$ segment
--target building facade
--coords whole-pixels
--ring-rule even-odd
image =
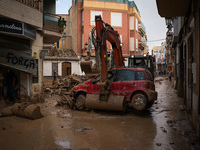
[[[5,80],[3,86],[4,91],[3,94],[5,98],[8,95],[7,90],[7,78],[6,74],[8,70],[11,70],[15,75],[18,82],[14,87],[15,89],[15,98],[21,100],[24,98],[28,98],[24,101],[26,101],[31,98],[34,101],[40,101],[43,90],[43,59],[45,52],[52,44],[60,39],[61,35],[62,28],[59,24],[61,17],[55,15],[55,0],[48,1],[48,0],[23,1],[19,0],[0,0],[0,41],[1,45],[0,50],[0,66]]]
[[[199,67],[200,61],[200,45],[199,41],[200,37],[200,1],[193,0],[183,1],[179,0],[175,1],[169,0],[167,1],[157,0],[158,13],[159,13],[161,17],[165,17],[166,21],[168,20],[167,26],[169,30],[167,37],[171,42],[171,47],[170,51],[174,54],[174,86],[177,89],[179,97],[183,97],[186,106],[186,110],[189,117],[195,129],[197,135],[200,140],[200,90],[199,92],[200,82],[199,77],[200,71]],[[173,25],[173,29],[171,28]]]
[[[153,50],[153,56],[155,56],[156,66],[156,71],[160,71],[162,74],[165,73],[166,73],[166,63],[165,59],[166,61],[165,52],[166,50],[165,45],[166,47],[165,43],[162,43],[161,46],[154,46],[152,52]]]
[[[131,55],[138,55],[142,53],[141,50],[144,51],[146,47],[145,39],[146,35],[145,26],[139,26],[141,23],[141,17],[138,9],[134,1],[122,0],[72,0],[72,6],[69,11],[70,16],[72,43],[72,48],[83,61],[87,53],[87,49],[85,49],[85,46],[88,41],[90,31],[95,27],[95,15],[101,15],[104,22],[109,24],[119,33],[121,40],[123,44],[122,49],[123,56],[125,59],[125,65],[128,66],[128,57]],[[111,44],[108,43],[107,46],[108,51],[112,50]],[[95,54],[95,50],[92,48],[91,53],[93,57]],[[94,57],[92,59],[94,62]],[[141,32],[141,35],[138,33]]]

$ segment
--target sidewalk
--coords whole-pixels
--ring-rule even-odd
[[[155,102],[152,108],[151,107],[152,111],[155,110],[155,114],[154,119],[156,120],[157,126],[163,134],[157,134],[156,140],[157,138],[158,142],[157,143],[162,145],[163,144],[168,148],[173,146],[174,148],[172,149],[189,149],[186,147],[190,147],[192,150],[196,150],[200,149],[198,142],[197,137],[189,119],[188,119],[184,104],[183,99],[178,97],[177,95],[177,91],[173,88],[173,78],[171,82],[169,81],[168,76],[157,76],[155,79],[156,90],[158,93],[158,98]],[[159,139],[163,139],[164,138],[169,141],[170,140],[169,144],[163,143],[161,142],[164,141]],[[181,142],[185,141],[185,148],[183,143],[181,143]]]

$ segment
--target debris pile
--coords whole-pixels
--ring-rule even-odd
[[[23,117],[31,119],[35,119],[42,118],[43,116],[40,111],[40,107],[34,104],[28,103],[24,102],[26,103],[15,103],[12,107],[11,109],[14,115],[17,116]]]
[[[67,107],[71,108],[73,107],[72,94],[71,92],[73,87],[84,82],[88,80],[88,78],[87,77],[74,74],[71,75],[64,78],[57,79],[56,81],[53,81],[52,87],[48,87],[44,90],[47,92],[48,92],[52,93],[49,95],[59,95],[61,98],[58,100],[57,101],[58,105],[63,106],[69,106]]]
[[[24,117],[30,119],[34,119],[32,120],[36,119],[44,117],[43,116],[40,111],[40,106],[36,105],[37,104],[32,104],[28,102],[24,102],[20,103],[16,103],[12,106],[3,108],[0,109],[0,117],[5,117],[15,115],[15,116]]]

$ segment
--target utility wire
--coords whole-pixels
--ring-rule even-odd
[[[153,42],[167,40],[165,39],[158,39],[158,40],[146,41],[149,42]]]

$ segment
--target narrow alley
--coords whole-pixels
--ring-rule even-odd
[[[128,150],[200,150],[195,133],[187,116],[182,99],[177,97],[177,91],[172,88],[171,84],[166,76],[160,76],[155,78],[156,90],[158,93],[158,99],[150,109],[139,113],[133,110],[129,110],[127,113],[94,110],[86,111],[79,111],[61,107],[62,106],[57,106],[57,100],[59,97],[55,95],[51,97],[47,95],[45,102],[40,104],[42,113],[45,117],[35,120],[31,120],[14,116],[0,118],[0,140],[1,150],[9,150],[13,149],[20,150],[59,150],[63,149],[80,150],[109,150],[111,149]]]

